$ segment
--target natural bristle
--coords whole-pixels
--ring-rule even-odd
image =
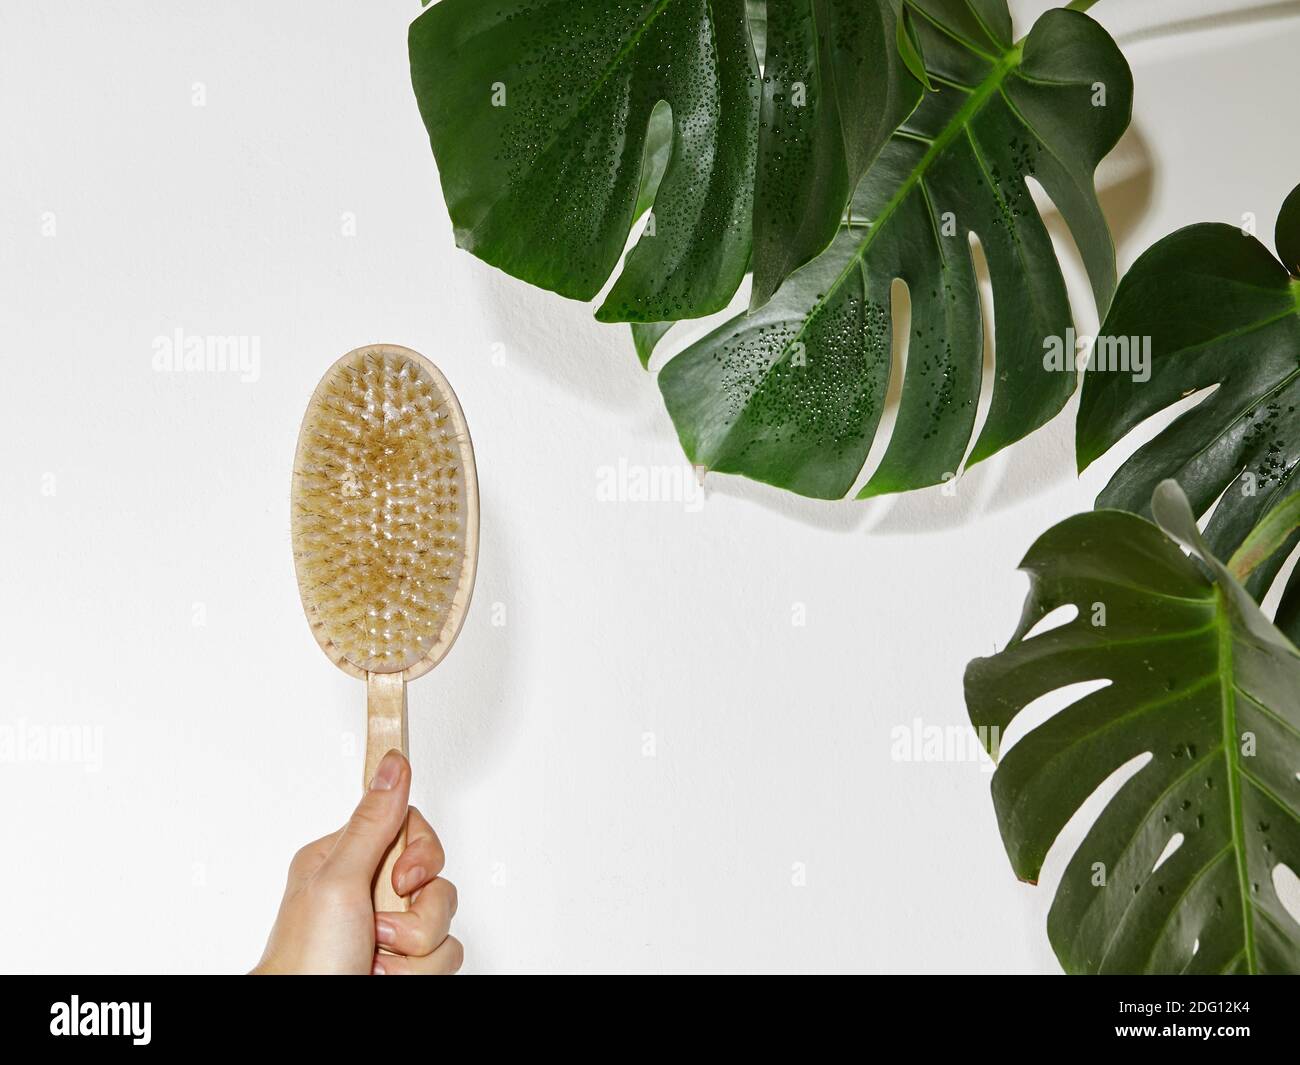
[[[361,351],[340,362],[322,383],[304,420],[292,493],[293,545],[301,593],[310,618],[341,656],[357,668],[371,672],[393,672],[418,663],[438,641],[446,625],[466,559],[466,440],[458,434],[447,401],[420,364],[390,352]]]

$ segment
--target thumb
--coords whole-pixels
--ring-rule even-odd
[[[407,815],[411,776],[410,764],[398,750],[390,750],[380,762],[370,786],[347,823],[322,867],[321,873],[342,879],[360,878],[368,888],[388,848],[396,837]]]

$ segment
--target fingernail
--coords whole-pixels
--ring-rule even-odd
[[[381,943],[389,945],[393,944],[395,940],[395,928],[387,922],[383,921],[376,921],[376,938]]]
[[[405,872],[400,878],[400,882],[399,893],[403,896],[410,894],[415,887],[423,883],[426,877],[425,870],[421,867],[415,867]]]
[[[400,774],[402,758],[399,752],[391,750],[383,757],[371,783],[371,790],[391,790],[395,785]]]
[[[380,962],[377,959],[372,966],[372,975],[384,975],[386,974],[385,970]]]

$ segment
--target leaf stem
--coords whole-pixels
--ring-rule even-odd
[[[1229,560],[1228,567],[1233,576],[1239,581],[1244,582],[1257,566],[1269,559],[1280,549],[1300,525],[1300,493],[1295,493],[1285,498],[1268,512],[1250,532]]]
[[[1244,948],[1248,974],[1256,974],[1258,970],[1251,885],[1246,843],[1238,747],[1242,740],[1236,717],[1236,689],[1232,680],[1234,665],[1234,640],[1231,625],[1227,620],[1230,615],[1230,608],[1223,587],[1216,584],[1216,621],[1219,627],[1218,662],[1220,676],[1228,679],[1228,683],[1221,683],[1221,706],[1223,737],[1232,838],[1242,913]]]

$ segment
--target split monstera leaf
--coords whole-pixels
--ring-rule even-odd
[[[909,5],[919,47],[935,87],[887,144],[856,190],[849,220],[826,252],[789,278],[768,304],[728,322],[666,364],[659,383],[686,452],[696,465],[746,475],[811,497],[837,498],[853,487],[879,428],[894,367],[890,289],[895,278],[906,283],[912,303],[907,365],[889,447],[860,496],[919,488],[952,478],[963,462],[976,463],[1026,435],[1058,413],[1077,386],[1074,374],[1043,369],[1044,337],[1063,336],[1073,322],[1060,266],[1025,179],[1036,178],[1070,226],[1090,275],[1098,306],[1107,307],[1115,284],[1114,249],[1092,185],[1093,170],[1128,125],[1131,82],[1125,61],[1103,30],[1085,15],[1059,9],[1044,13],[1023,43],[1013,45],[1005,5],[984,4],[990,18],[976,19],[973,4],[941,2]],[[971,449],[983,373],[983,322],[970,239],[977,237],[992,279],[996,368],[987,418]]]
[[[1084,469],[1143,421],[1196,392],[1206,393],[1121,466],[1099,497],[1096,505],[1145,513],[1155,485],[1168,477],[1179,481],[1198,517],[1214,509],[1205,528],[1206,543],[1218,554],[1227,556],[1280,500],[1300,489],[1300,189],[1298,185],[1284,201],[1275,229],[1275,256],[1259,239],[1237,227],[1215,223],[1192,225],[1165,237],[1143,254],[1125,276],[1099,334],[1104,338],[1150,344],[1149,381],[1131,374],[1089,370],[1084,376],[1076,439],[1079,468]],[[1275,620],[1293,641],[1300,640],[1300,576],[1288,580]],[[1289,551],[1280,551],[1255,569],[1245,586],[1259,599],[1274,581]]]
[[[935,484],[1027,435],[1059,412],[1076,385],[1075,374],[1044,371],[1043,339],[1065,334],[1072,320],[1059,265],[1027,180],[1042,186],[1072,231],[1103,313],[1116,284],[1113,246],[1093,188],[1093,170],[1129,124],[1132,86],[1127,64],[1106,31],[1077,10],[1051,10],[1017,43],[1005,0],[794,0],[772,5],[732,0],[440,0],[411,25],[412,79],[460,246],[523,280],[583,300],[597,296],[613,273],[639,213],[651,214],[596,314],[603,321],[629,321],[643,362],[673,322],[722,310],[752,269],[751,308],[667,362],[659,386],[690,461],[816,497],[843,497],[859,477],[884,415],[891,375],[902,375],[901,400],[886,453],[863,496]],[[986,354],[971,239],[979,241],[992,281],[996,362],[985,423],[974,433]],[[906,366],[892,347],[893,281],[906,284],[912,305]]]
[[[614,270],[636,218],[653,203],[655,224],[640,237],[596,316],[605,321],[658,322],[701,316],[724,308],[739,286],[753,253],[756,281],[768,291],[829,244],[857,181],[887,138],[914,107],[921,91],[897,48],[899,0],[795,0],[773,5],[736,0],[441,0],[413,23],[408,39],[414,88],[440,169],[445,195],[460,246],[527,282],[585,301],[596,296]],[[759,76],[759,52],[767,64],[767,77]]]
[[[1205,545],[1186,497],[1173,481],[1159,484],[1150,505],[1156,524],[1131,513],[1103,509],[1069,518],[1040,537],[1021,564],[1032,583],[1019,628],[1005,651],[969,664],[965,690],[971,720],[985,737],[999,737],[1038,698],[1082,682],[1108,681],[1025,733],[1001,756],[992,784],[999,827],[1017,877],[1035,883],[1050,847],[1093,792],[1127,767],[1137,767],[1117,788],[1067,863],[1048,918],[1049,940],[1066,971],[1074,973],[1283,973],[1300,971],[1300,926],[1279,895],[1278,881],[1300,869],[1300,650],[1263,615],[1240,581],[1285,543],[1300,516],[1300,497],[1292,497],[1266,518],[1227,567]],[[1078,610],[1072,620],[1043,632],[1030,632],[1049,614],[1068,605]]]
[[[986,737],[997,738],[1037,698],[1080,682],[1108,682],[1030,730],[1002,757],[992,784],[999,825],[1016,875],[1033,882],[1067,822],[1106,779],[1140,759],[1140,766],[1118,788],[1065,867],[1048,920],[1049,939],[1068,972],[1292,973],[1300,970],[1300,925],[1277,887],[1289,880],[1294,908],[1300,852],[1300,579],[1288,579],[1272,622],[1256,604],[1276,580],[1300,533],[1300,186],[1284,200],[1275,231],[1276,256],[1249,232],[1223,224],[1192,225],[1157,242],[1126,273],[1099,333],[1112,357],[1123,347],[1130,365],[1091,366],[1085,375],[1077,427],[1078,462],[1082,471],[1147,418],[1199,392],[1205,393],[1123,464],[1097,499],[1098,510],[1066,520],[1040,538],[1023,561],[1032,588],[1018,629],[1005,651],[967,667],[966,694],[970,718]],[[1033,630],[1063,605],[1077,609],[1073,620],[1044,632]],[[1132,373],[1135,351],[1144,350],[1150,364]]]

